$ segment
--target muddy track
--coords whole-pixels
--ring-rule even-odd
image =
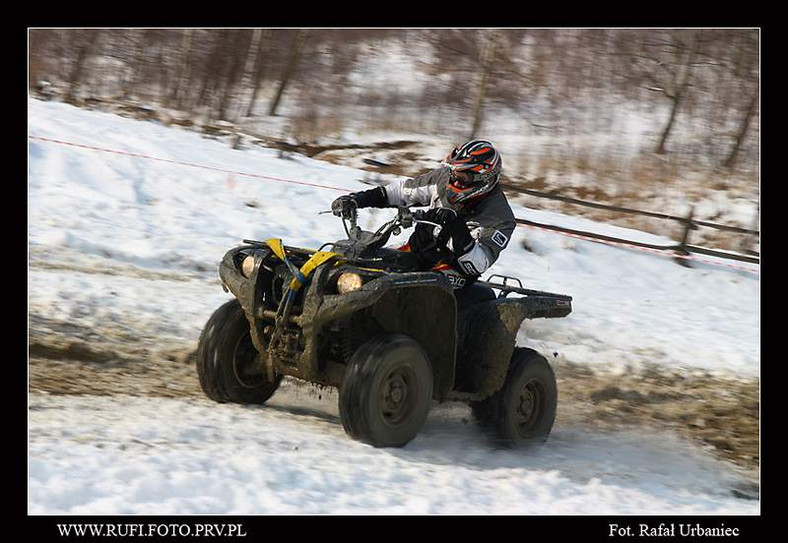
[[[755,379],[724,379],[700,370],[690,373],[662,369],[628,373],[621,375],[601,374],[581,365],[565,364],[556,371],[559,387],[559,409],[563,406],[564,416],[583,426],[609,430],[633,425],[648,428],[658,432],[672,432],[714,450],[719,456],[744,468],[757,470],[759,466],[759,381]]]
[[[650,370],[619,375],[597,373],[588,367],[563,362],[556,369],[559,392],[559,409],[555,426],[584,427],[604,432],[636,427],[661,432],[672,432],[716,452],[718,456],[747,470],[757,470],[759,465],[759,384],[757,380],[735,380],[718,378],[702,371],[690,373]],[[119,394],[165,397],[203,397],[195,370],[195,345],[186,344],[168,349],[156,349],[141,341],[135,342],[126,337],[116,342],[89,343],[89,336],[82,340],[79,331],[66,336],[38,335],[33,326],[30,339],[29,391],[65,394],[112,395]],[[293,380],[296,386],[313,386],[297,382]]]

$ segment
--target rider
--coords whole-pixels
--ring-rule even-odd
[[[459,308],[478,301],[494,298],[493,290],[473,284],[497,259],[510,240],[515,227],[514,215],[500,186],[499,181],[502,164],[500,154],[490,142],[485,140],[471,140],[455,147],[446,157],[438,168],[410,179],[395,181],[385,186],[341,196],[332,203],[332,211],[339,216],[348,216],[353,208],[412,206],[430,206],[424,218],[432,224],[419,223],[404,249],[419,253],[431,268],[446,274],[454,286]],[[442,232],[449,233],[445,248],[435,248],[435,239]]]

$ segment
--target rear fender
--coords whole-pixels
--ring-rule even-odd
[[[456,391],[480,394],[485,397],[491,395],[501,387],[505,380],[509,362],[515,345],[515,339],[520,326],[526,315],[523,305],[514,299],[500,298],[492,301],[476,304],[461,311],[459,316],[460,324],[461,341],[457,356],[457,372],[455,386]]]
[[[505,382],[510,360],[516,344],[516,337],[524,319],[563,317],[571,311],[571,306],[567,306],[564,301],[544,296],[529,296],[513,298],[498,298],[494,300],[474,305],[463,310],[460,315],[461,342],[457,353],[457,373],[455,389],[461,392],[468,392],[487,398],[501,388]]]

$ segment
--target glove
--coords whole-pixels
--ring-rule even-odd
[[[457,213],[452,208],[436,208],[428,210],[425,214],[425,220],[441,225],[442,229],[451,238],[453,250],[456,256],[462,255],[472,247],[474,240],[470,233],[465,220],[459,218]]]
[[[467,225],[464,220],[455,220],[449,227],[453,250],[454,254],[458,257],[463,255],[473,247],[475,241],[470,232]]]
[[[353,208],[361,208],[374,207],[378,208],[389,207],[386,191],[384,187],[376,187],[376,188],[364,191],[357,192],[341,196],[332,202],[332,211],[334,215],[349,218]]]
[[[458,216],[455,210],[448,208],[435,208],[427,211],[424,215],[425,220],[431,222],[435,223],[441,226],[446,226],[454,223]]]
[[[339,217],[350,218],[352,211],[358,207],[358,205],[353,194],[349,195],[344,195],[339,197],[332,202],[331,208],[334,215]]]

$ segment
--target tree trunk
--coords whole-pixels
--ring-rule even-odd
[[[170,67],[166,61],[166,55],[164,47],[164,41],[163,36],[159,36],[155,63],[156,68],[159,72],[158,91],[153,95],[159,100],[165,102],[169,87],[172,83],[172,76],[170,71]]]
[[[187,77],[189,55],[191,48],[191,44],[193,29],[186,29],[183,34],[181,41],[180,52],[178,56],[175,73],[167,99],[167,105],[172,106],[181,107],[183,102],[183,91]]]
[[[231,41],[231,49],[227,50],[227,54],[231,59],[225,78],[224,89],[219,102],[217,115],[220,120],[227,120],[227,114],[234,96],[236,86],[242,67],[243,59],[248,55],[244,49],[248,50],[249,44],[243,31],[236,30],[237,34],[234,35]]]
[[[84,76],[86,62],[92,53],[93,47],[97,41],[99,34],[95,29],[91,31],[87,31],[83,42],[79,48],[77,58],[68,79],[69,89],[65,100],[72,103],[75,101],[78,90]]]
[[[143,52],[145,49],[148,41],[150,30],[132,31],[130,39],[132,52],[130,55],[130,72],[128,80],[124,85],[121,92],[122,99],[130,99],[136,94],[139,84],[142,79],[144,64]]]
[[[29,48],[29,56],[28,85],[29,89],[36,87],[40,80],[45,76],[42,68],[44,65],[44,59],[45,55],[42,52],[50,38],[46,31],[38,30],[28,30]]]
[[[241,116],[240,112],[245,104],[254,74],[255,61],[259,46],[262,29],[253,29],[250,42],[248,46],[246,57],[243,67],[240,85],[240,93],[241,95],[237,118]]]
[[[725,168],[730,169],[735,165],[742,143],[747,133],[758,101],[759,93],[758,89],[756,88],[747,108],[746,112],[735,141],[730,153],[724,164]]]
[[[271,104],[269,111],[269,116],[275,116],[278,107],[285,90],[294,74],[304,46],[308,36],[308,30],[301,29],[298,34],[288,63],[279,85],[277,92]]]
[[[196,100],[196,107],[201,107],[205,106],[207,109],[207,115],[206,122],[209,121],[213,111],[214,98],[219,86],[219,81],[221,77],[222,59],[228,38],[226,31],[219,31],[218,37],[212,45],[211,51],[207,62],[203,70],[201,87]]]
[[[487,82],[492,65],[494,61],[495,51],[495,41],[494,36],[490,36],[485,48],[481,61],[481,74],[478,88],[473,110],[473,124],[469,139],[473,139],[478,132],[481,126],[483,109]]]
[[[249,117],[253,115],[254,108],[258,94],[264,71],[264,62],[270,31],[269,29],[264,29],[259,39],[258,44],[253,75],[251,97],[249,102],[247,111],[245,116]]]
[[[669,119],[665,127],[662,132],[658,146],[656,150],[657,154],[666,154],[665,144],[671,132],[680,105],[681,99],[681,95],[677,95],[671,99],[672,105]]]
[[[670,115],[668,122],[663,130],[656,152],[658,154],[666,154],[665,145],[670,135],[679,109],[681,105],[690,81],[692,68],[691,65],[694,59],[698,44],[698,38],[697,34],[693,34],[686,60],[683,66],[681,74],[678,79],[675,92],[670,96],[672,103]]]

